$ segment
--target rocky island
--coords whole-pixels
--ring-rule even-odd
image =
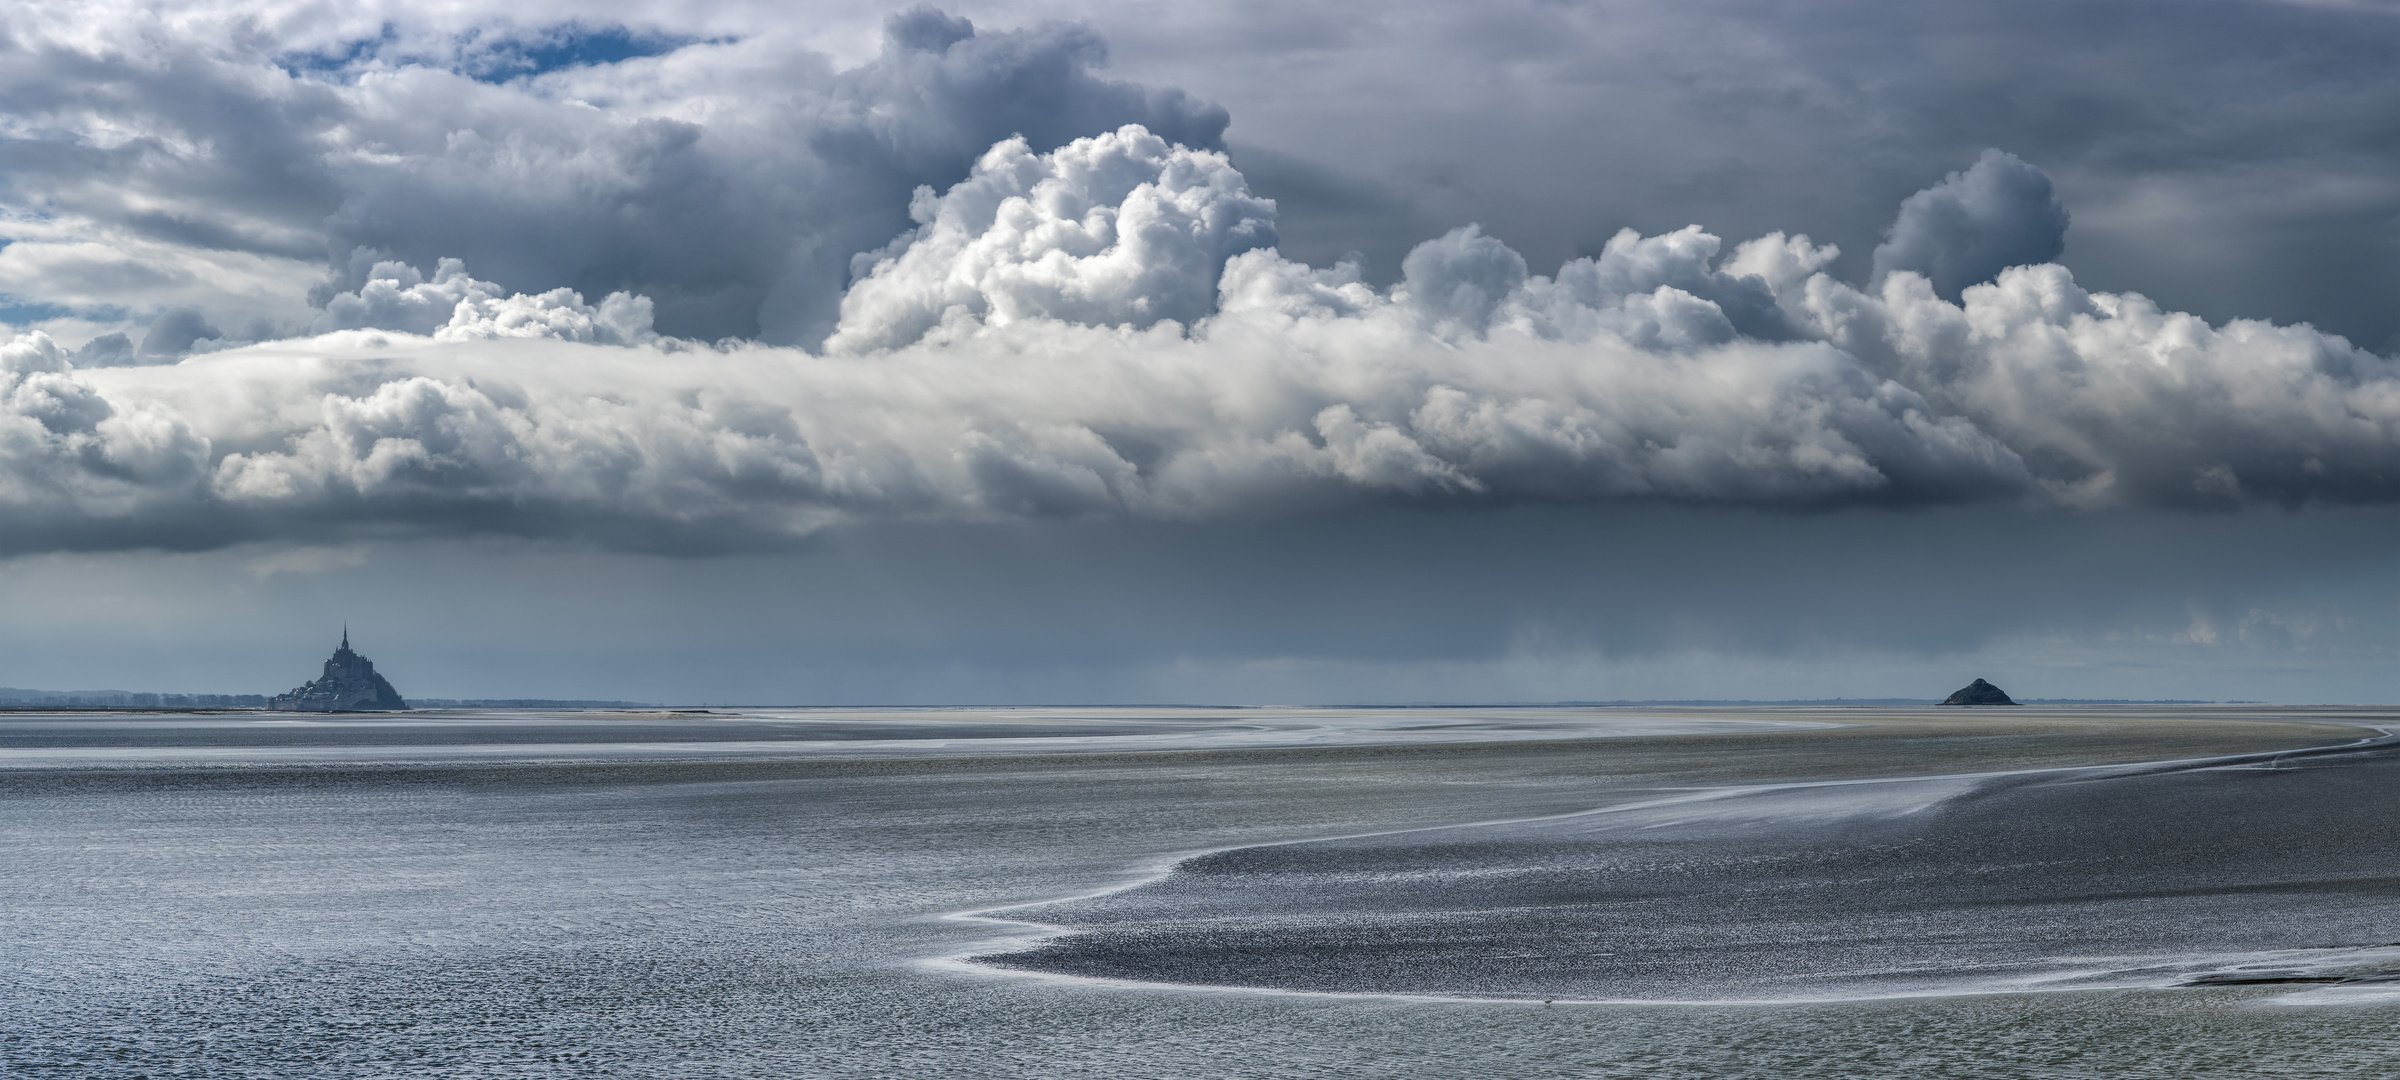
[[[267,708],[277,711],[357,712],[364,711],[401,711],[409,707],[391,684],[375,670],[372,662],[351,649],[345,626],[340,646],[324,664],[320,678],[270,699]]]
[[[2018,705],[2003,690],[1978,677],[1969,685],[1955,692],[1941,704],[1945,706],[2013,706]]]

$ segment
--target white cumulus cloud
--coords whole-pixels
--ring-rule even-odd
[[[825,343],[831,352],[855,352],[911,344],[948,319],[998,325],[1029,319],[1145,327],[1163,320],[1196,321],[1213,308],[1219,274],[1229,256],[1275,243],[1273,203],[1255,197],[1222,154],[1175,145],[1135,124],[1037,156],[1021,136],[999,143],[977,161],[968,179],[939,196],[921,187],[910,209],[920,228],[853,262],[861,277],[842,300],[840,329]]]
[[[648,551],[776,545],[846,521],[1094,514],[1170,519],[1323,511],[1366,502],[1664,501],[1796,508],[1993,501],[2065,507],[2400,500],[2400,370],[2308,326],[2203,322],[2132,295],[2088,292],[2056,264],[2016,265],[1948,300],[1917,270],[1891,267],[1866,289],[1830,277],[1833,248],[1778,233],[1726,248],[1698,226],[1647,237],[1629,231],[1547,275],[1472,226],[1421,244],[1390,288],[1372,286],[1355,265],[1305,266],[1272,248],[1273,212],[1222,156],[1124,126],[1043,152],[1003,139],[956,186],[916,198],[917,227],[865,256],[826,350],[725,342],[710,347],[656,336],[642,296],[511,293],[446,259],[429,275],[394,259],[362,266],[359,287],[329,297],[313,337],[234,347],[157,366],[87,366],[37,332],[0,347],[0,548],[204,546],[267,536],[336,545],[364,530],[559,536]]]
[[[446,340],[505,338],[545,338],[624,345],[656,341],[651,299],[622,291],[610,294],[597,306],[585,304],[580,293],[562,287],[537,295],[511,294],[495,283],[473,279],[460,259],[444,258],[430,279],[406,264],[387,260],[374,262],[359,289],[332,295],[310,329],[315,335],[348,329],[388,329]]]

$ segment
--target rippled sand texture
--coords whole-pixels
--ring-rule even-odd
[[[730,716],[460,715],[290,724],[249,717],[0,716],[0,1074],[130,1077],[1108,1077],[1716,1078],[2055,1077],[2123,1080],[2389,1074],[2391,1006],[2284,1007],[2323,990],[2257,985],[1780,1005],[1560,1006],[1159,988],[961,965],[954,957],[1001,952],[1028,927],[952,916],[1135,882],[1196,851],[1629,805],[1732,785],[1983,772],[2262,752],[2357,740],[2363,712],[1987,713],[1653,710],[1046,710],[975,712],[774,711]],[[1227,916],[1291,922],[1273,894],[1254,891]],[[2282,783],[2342,775],[2295,761]],[[1573,849],[1586,840],[1533,831],[1524,842]],[[2314,804],[2357,803],[2353,791],[2310,791]],[[1503,951],[1540,954],[1557,943],[1534,936]],[[1460,892],[1462,917],[1494,905]]]
[[[1185,861],[1159,881],[1089,899],[1025,909],[1013,914],[1079,932],[992,963],[1014,968],[1112,978],[1321,991],[1615,1000],[1784,1000],[2092,985],[2359,983],[2400,979],[2400,740],[2380,738],[2354,747],[2154,766],[1861,782],[1835,781],[1669,794],[1571,817],[1230,850]]]

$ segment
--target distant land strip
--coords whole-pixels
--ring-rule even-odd
[[[1581,700],[1480,706],[1463,703],[1420,703],[1355,707],[1396,708],[1447,708],[1480,707],[1535,708],[1577,707],[1892,707],[1939,706],[1943,700],[1932,698],[1822,698],[1818,699],[1683,699]],[[2019,704],[2067,706],[2101,705],[2262,705],[2268,702],[2243,700],[2049,698],[2026,698]]]
[[[265,709],[270,694],[198,694],[89,690],[53,691],[0,686],[0,710],[53,709]],[[1641,699],[1482,703],[1467,702],[1354,704],[1303,706],[1317,708],[1437,709],[1480,708],[1717,707],[1911,707],[1940,705],[1940,698],[1821,698],[1817,699]],[[529,709],[655,709],[668,707],[658,703],[618,700],[521,698],[410,698],[414,709],[482,708]],[[2267,702],[2242,700],[2051,698],[2026,698],[2024,705],[2069,706],[2261,705]],[[1149,708],[1164,707],[1247,709],[1261,706],[1130,704],[1104,705],[993,706],[1059,708]],[[748,707],[796,707],[789,705]]]
[[[270,694],[200,694],[139,692],[116,690],[47,691],[0,686],[0,709],[265,709]],[[508,708],[527,709],[660,708],[656,703],[608,700],[516,698],[498,699],[464,699],[420,698],[411,700],[415,708]]]
[[[614,700],[514,698],[506,699],[464,699],[410,698],[413,708],[477,708],[564,709],[568,708],[591,709],[656,709],[666,707],[657,703]]]
[[[0,686],[0,707],[97,708],[264,708],[269,697],[263,694],[196,694],[133,692],[112,690],[45,691]]]
[[[1865,706],[1939,706],[1943,698],[1783,698],[1779,701],[1735,701],[1731,698],[1661,698],[1661,701],[1558,701],[1554,706],[1583,706],[1588,709],[1615,706],[1724,706],[1729,709],[1744,706],[1818,706],[1822,708],[1861,708]],[[2266,706],[2266,701],[2200,701],[2196,698],[2023,698],[2017,706]]]

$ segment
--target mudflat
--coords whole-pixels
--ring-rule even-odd
[[[1875,715],[1841,729],[1744,735],[1737,749],[1701,736],[1582,746],[1529,774],[1587,776],[1595,806],[1577,813],[1230,849],[1196,856],[1132,888],[997,913],[1069,932],[980,962],[1018,970],[1135,981],[1352,993],[1651,1001],[1796,1000],[2058,988],[2249,984],[2372,985],[2400,977],[2400,841],[2388,801],[2400,788],[2400,742],[2377,731],[2382,714],[2296,710],[2235,715],[2010,713]]]
[[[92,1076],[668,1075],[1286,1077],[1376,1071],[1423,1077],[2058,1077],[2121,1080],[2380,1074],[2391,1055],[2367,929],[2389,897],[2372,871],[2378,768],[2367,754],[2306,752],[2371,737],[2392,716],[2362,709],[1146,709],[745,711],[702,715],[411,714],[370,720],[10,714],[0,727],[0,893],[17,977],[0,986],[0,1060]],[[948,917],[1152,880],[1192,893],[1196,907],[1149,918],[1166,892],[1135,889],[1054,944],[1120,965],[1118,982],[961,961],[1022,949],[1040,926]],[[2298,839],[2231,812],[2144,836],[2092,826],[2079,835],[2021,837],[2019,820],[2141,822],[2138,805],[2190,807],[2185,772],[2282,792],[2265,805],[2360,807],[2334,822],[2292,819]],[[2330,911],[2288,932],[2311,947],[2277,953],[2248,920],[2119,916],[2174,886],[2206,890],[2190,911]],[[2049,949],[2012,972],[2007,950],[2078,925],[2106,927],[2080,985]],[[1528,1005],[1555,985],[1646,1002],[1822,999],[1818,1005]],[[2119,879],[2097,920],[2045,881]],[[1638,916],[1601,920],[1590,890],[1647,878],[1654,893],[1598,897]],[[2138,871],[2055,869],[2042,860],[2113,852]],[[1948,996],[1941,987],[2121,986],[2153,987]],[[1910,832],[1949,813],[1950,853]],[[2247,909],[2241,887],[2265,881],[2284,907]],[[2260,878],[2303,855],[2336,873]],[[1070,906],[993,911],[995,919],[1068,918]],[[1326,995],[1245,992],[1275,984],[1369,991]],[[1944,965],[1914,975],[1897,956],[1929,954]]]

